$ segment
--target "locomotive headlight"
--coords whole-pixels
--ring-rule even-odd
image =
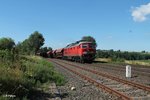
[[[84,53],[83,51],[83,54],[87,54],[86,50]]]

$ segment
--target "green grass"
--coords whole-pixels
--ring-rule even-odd
[[[128,64],[139,65],[150,66],[150,60],[130,60],[118,59],[104,58],[96,58],[95,61],[97,61],[107,63],[120,64]]]
[[[55,82],[57,86],[58,85],[63,85],[65,82],[63,75],[60,74],[54,70],[54,68],[51,63],[44,59],[40,57],[34,56],[22,56],[18,58],[14,59],[15,58],[13,54],[12,54],[8,51],[0,51],[0,74],[1,72],[0,79],[0,99],[7,99],[2,96],[3,95],[8,94],[12,95],[10,94],[16,95],[16,98],[22,99],[26,97],[28,97],[29,93],[31,96],[33,89],[34,91],[37,89],[42,88],[42,85],[45,83]],[[9,55],[10,54],[12,55]]]
[[[138,61],[148,63],[150,64],[150,60],[136,60]]]

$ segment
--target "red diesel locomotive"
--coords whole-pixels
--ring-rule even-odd
[[[53,53],[53,57],[58,58],[67,59],[83,63],[84,62],[92,62],[95,58],[96,50],[96,46],[91,42],[76,42],[78,43],[74,43],[69,45],[64,48],[54,50]]]

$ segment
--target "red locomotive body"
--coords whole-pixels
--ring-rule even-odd
[[[63,49],[65,50],[62,52],[64,52],[63,57],[63,58],[68,59],[75,61],[86,62],[91,62],[95,59],[96,49],[95,45],[93,43],[89,42],[79,42],[78,44],[74,44],[70,45]]]
[[[96,50],[96,46],[91,42],[79,42],[71,44],[64,48],[54,50],[52,53],[53,54],[52,57],[56,58],[67,59],[79,62],[92,62],[95,58]]]

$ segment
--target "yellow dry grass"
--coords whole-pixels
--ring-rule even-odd
[[[140,61],[139,60],[135,61],[137,60],[133,61],[125,60],[125,63],[136,65],[139,65],[150,66],[150,62]]]
[[[112,61],[111,58],[96,58],[95,61],[104,62],[111,62]]]

